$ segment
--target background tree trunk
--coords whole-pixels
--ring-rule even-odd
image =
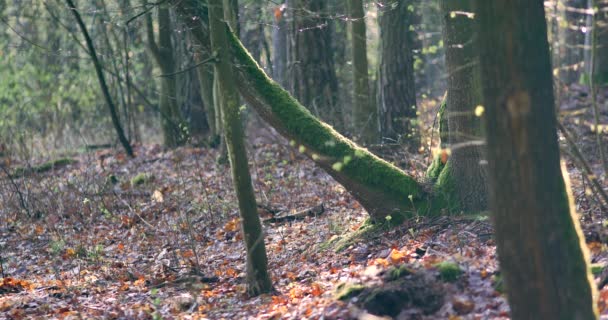
[[[585,10],[587,6],[587,0],[566,0],[563,6],[557,6],[561,9],[558,15],[557,31],[558,31],[557,39],[559,43],[558,49],[555,53],[558,57],[561,68],[559,72],[559,77],[561,82],[566,85],[578,82],[580,77],[584,61],[584,52],[585,34],[581,29],[585,27],[586,21],[586,15],[578,10]],[[558,23],[563,20],[563,23]]]
[[[543,2],[526,0],[500,1],[476,0],[480,55],[488,146],[488,156],[496,241],[501,271],[503,272],[513,319],[598,319],[597,307],[594,301],[595,292],[587,263],[588,257],[572,202],[560,170],[551,68]]]
[[[380,53],[380,62],[377,82],[378,86],[377,95],[377,102],[380,115],[381,134],[384,141],[405,143],[411,151],[417,151],[420,144],[418,127],[413,62],[413,38],[410,29],[411,13],[407,8],[413,4],[411,0],[385,0],[379,3]]]
[[[304,105],[308,106],[313,113],[331,124],[340,131],[344,129],[344,123],[342,110],[338,103],[338,84],[334,64],[333,54],[331,50],[332,44],[330,25],[327,15],[327,4],[325,0],[288,0],[288,9],[292,15],[290,33],[291,40],[288,47],[288,73],[292,75],[290,82],[291,91]]]
[[[273,71],[272,75],[274,80],[278,82],[283,87],[287,88],[287,59],[288,37],[288,29],[287,20],[290,14],[286,9],[285,1],[281,1],[273,10],[274,23],[272,31],[272,37],[273,55],[272,59]]]
[[[367,46],[367,42],[365,20],[365,13],[362,0],[347,0],[347,5],[349,14],[353,72],[353,136],[358,140],[365,144],[370,144],[377,143],[379,133],[377,112],[374,104],[371,100],[368,75]]]
[[[215,65],[215,71],[218,87],[219,99],[223,110],[222,115],[225,136],[232,173],[232,177],[238,200],[241,219],[242,230],[247,251],[247,292],[253,296],[271,291],[272,285],[267,269],[267,259],[262,228],[258,214],[254,192],[252,187],[240,118],[238,93],[235,88],[228,44],[226,39],[227,31],[224,19],[229,20],[230,0],[224,0],[224,9],[222,9],[222,0],[209,0],[209,19],[212,50],[219,54],[219,60]]]
[[[454,200],[458,203],[458,209],[468,212],[479,212],[487,209],[487,176],[486,169],[482,166],[483,154],[483,142],[480,118],[475,115],[475,108],[481,104],[481,87],[475,51],[476,37],[474,30],[473,10],[471,0],[442,0],[443,29],[448,88],[446,107],[443,116],[447,118],[450,149],[450,158],[439,179],[439,187],[449,196],[454,196]]]
[[[147,40],[149,49],[163,76],[161,76],[161,83],[159,105],[161,116],[161,124],[163,132],[164,146],[171,148],[176,147],[185,143],[187,139],[186,135],[182,128],[184,124],[177,100],[177,93],[175,73],[175,60],[171,38],[172,29],[172,25],[169,8],[165,3],[158,8],[158,40],[155,38],[151,14],[146,15]],[[147,5],[146,1],[143,2]]]

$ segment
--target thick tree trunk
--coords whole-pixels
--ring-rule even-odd
[[[331,50],[332,40],[329,19],[327,15],[327,4],[325,0],[288,0],[288,10],[295,14],[291,17],[290,40],[288,48],[288,73],[293,76],[290,80],[292,93],[317,116],[331,124],[338,130],[343,130],[344,126],[343,113],[337,99],[338,89],[338,84],[334,66],[333,54]]]
[[[368,75],[367,46],[365,19],[365,13],[362,0],[348,0],[347,5],[349,13],[350,25],[350,35],[353,64],[353,119],[354,137],[361,142],[365,144],[370,144],[377,143],[379,133],[377,112],[374,104],[371,100]]]
[[[219,88],[224,129],[234,186],[238,198],[242,229],[247,251],[247,292],[253,296],[268,292],[273,288],[267,269],[267,259],[262,228],[258,214],[255,197],[251,181],[240,118],[239,101],[238,93],[234,87],[233,70],[230,64],[230,52],[228,46],[226,25],[224,19],[229,20],[230,0],[224,0],[224,11],[222,7],[222,0],[209,0],[209,17],[212,52],[218,52],[219,60],[215,65],[215,72]]]
[[[444,179],[439,181],[439,188],[456,203],[454,207],[467,212],[479,212],[487,209],[487,176],[486,169],[482,164],[484,143],[481,130],[481,118],[475,115],[475,108],[481,104],[481,85],[477,66],[475,49],[476,39],[471,0],[442,0],[443,28],[448,85],[446,109],[443,115],[447,120],[448,124],[450,156],[449,162],[442,173]]]
[[[488,144],[487,149],[496,240],[501,270],[504,276],[513,319],[597,319],[598,315],[594,298],[595,294],[587,263],[588,257],[569,192],[560,169],[551,68],[543,2],[526,0],[498,1],[476,0],[480,58]]]
[[[380,115],[380,120],[382,139],[388,142],[397,142],[406,144],[411,151],[417,151],[420,143],[417,115],[413,61],[413,37],[410,31],[411,13],[408,8],[414,1],[406,0],[384,0],[379,4],[380,52],[380,62],[378,76],[377,102]]]

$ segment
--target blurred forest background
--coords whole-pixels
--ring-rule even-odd
[[[536,309],[556,314],[608,315],[607,153],[608,111],[608,0],[499,1],[496,7],[472,0],[222,0],[0,0],[0,314],[14,319],[30,317],[340,319],[385,316],[401,319],[524,319]],[[522,114],[495,106],[510,97],[511,84],[526,94],[515,97],[515,106],[533,106],[532,119],[504,124]],[[522,25],[479,20],[474,6],[500,20],[496,8],[506,7],[505,17]],[[531,132],[525,155],[532,154],[530,164],[507,152],[529,137],[522,133]],[[527,59],[499,60],[512,43],[519,55],[532,52]],[[538,254],[538,264],[515,273],[521,260]],[[595,283],[588,281],[588,252]],[[534,286],[537,280],[555,283],[555,287]],[[490,55],[496,30],[496,60]],[[573,208],[567,205],[571,182]],[[522,229],[512,221],[527,221]],[[220,32],[226,23],[232,32]],[[543,82],[544,70],[552,81]]]

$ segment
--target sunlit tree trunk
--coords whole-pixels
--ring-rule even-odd
[[[217,81],[220,104],[223,111],[222,116],[226,141],[231,168],[233,181],[239,204],[243,233],[247,251],[247,291],[251,296],[271,291],[272,285],[267,269],[267,259],[262,228],[258,214],[255,197],[251,181],[240,118],[239,101],[239,96],[234,86],[235,82],[230,59],[230,53],[227,40],[227,31],[224,19],[229,20],[230,0],[223,0],[224,10],[221,0],[209,0],[209,20],[212,51],[218,53],[219,60],[215,65],[215,72]]]
[[[438,178],[439,188],[454,200],[456,209],[468,212],[479,212],[487,209],[487,173],[482,163],[483,157],[483,141],[481,129],[481,120],[475,113],[476,109],[481,103],[481,85],[479,78],[475,48],[476,40],[471,0],[442,0],[441,4],[443,20],[443,29],[448,89],[446,104],[446,108],[443,115],[447,120],[450,156],[447,164]]]
[[[411,13],[408,8],[414,2],[409,0],[384,0],[379,3],[380,51],[380,62],[378,76],[377,102],[380,115],[381,132],[383,141],[391,143],[399,142],[407,145],[411,151],[417,151],[419,144],[419,133],[417,121],[417,114],[412,51],[413,45],[412,32],[410,31]]]
[[[596,294],[587,263],[588,259],[569,188],[565,184],[560,167],[551,68],[543,3],[539,0],[488,1],[475,0],[476,12],[475,18],[478,22],[480,65],[483,83],[483,96],[487,133],[487,151],[491,184],[492,206],[498,255],[513,319],[598,319],[594,298]]]

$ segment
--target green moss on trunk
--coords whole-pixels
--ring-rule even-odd
[[[421,184],[404,172],[341,135],[330,126],[316,118],[286,91],[268,77],[244,48],[238,39],[233,34],[229,39],[237,67],[237,77],[240,92],[250,105],[268,122],[282,134],[292,140],[299,148],[347,189],[366,209],[375,218],[383,218],[388,215],[401,214],[405,216],[411,216],[418,211],[425,210],[420,213],[430,213],[431,196]]]

